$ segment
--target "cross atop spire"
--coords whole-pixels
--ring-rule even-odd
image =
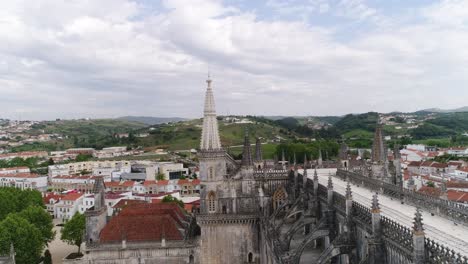
[[[217,150],[221,149],[221,145],[219,136],[218,125],[216,117],[216,113],[214,97],[213,92],[211,86],[212,81],[208,75],[207,83],[207,87],[205,97],[204,113],[202,135],[201,142],[200,146],[201,150]]]

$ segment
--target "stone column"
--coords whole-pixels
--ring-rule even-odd
[[[368,259],[370,264],[380,264],[384,258],[383,252],[383,248],[381,234],[381,218],[379,205],[378,200],[378,195],[377,193],[373,196],[371,213],[372,215],[372,235],[368,241],[368,251],[369,257]]]
[[[417,264],[421,264],[426,263],[425,260],[426,255],[425,250],[425,235],[422,220],[421,210],[417,207],[414,219],[413,232],[413,263]]]

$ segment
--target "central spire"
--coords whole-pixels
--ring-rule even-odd
[[[205,96],[204,114],[202,134],[200,148],[202,150],[217,150],[221,149],[221,145],[219,136],[218,125],[216,117],[216,112],[213,91],[211,87],[212,80],[208,76],[207,83],[207,88]]]

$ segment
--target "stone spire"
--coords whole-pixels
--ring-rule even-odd
[[[379,116],[378,119],[376,126],[372,148],[372,162],[380,163],[384,163],[386,159],[387,161],[386,147],[383,136],[382,127]]]
[[[333,185],[332,176],[333,175],[329,174],[327,188],[329,189],[333,189]]]
[[[375,193],[372,198],[372,205],[371,210],[373,213],[377,213],[380,212],[380,207],[378,199],[378,193]]]
[[[319,149],[319,155],[318,159],[317,164],[319,167],[322,167],[323,160],[322,155],[322,151],[320,147]]]
[[[313,180],[314,182],[318,182],[318,177],[317,168],[315,168],[314,173]]]
[[[346,192],[346,199],[351,199],[352,197],[352,193],[351,186],[349,180],[347,181]]]
[[[304,169],[305,171],[308,167],[307,155],[305,153],[304,155]]]
[[[423,220],[421,212],[418,206],[416,209],[413,225],[413,232],[419,234],[424,234],[424,230],[422,220]]]
[[[105,187],[103,177],[96,177],[94,181],[93,191],[95,199],[94,210],[99,210],[105,206]]]
[[[201,141],[200,150],[220,150],[221,146],[218,128],[218,123],[216,117],[216,113],[214,97],[211,85],[212,80],[208,78],[207,83],[207,88],[205,96],[205,100],[204,113],[202,134]]]
[[[255,154],[255,159],[256,161],[260,161],[263,160],[262,152],[262,148],[260,138],[257,137],[256,139]]]
[[[343,140],[340,146],[339,157],[339,159],[343,161],[343,160],[347,160],[348,158],[348,147],[345,142],[344,140]]]
[[[243,150],[242,159],[241,165],[247,167],[251,166],[253,165],[251,151],[251,147],[248,132],[248,131],[246,128],[245,134]]]

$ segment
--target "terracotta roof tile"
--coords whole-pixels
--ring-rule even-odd
[[[184,214],[182,210],[178,205],[171,203],[150,204],[148,203],[140,203],[125,207],[119,215],[112,218],[109,223],[105,226],[100,235],[100,239],[101,243],[122,241],[125,238],[127,242],[150,241],[160,242],[164,238],[167,240],[183,240],[184,236],[183,232],[184,225],[183,221],[188,220],[188,216]]]
[[[84,193],[68,193],[70,194],[64,195],[66,196],[61,199],[63,200],[75,201],[84,195],[82,194]]]

